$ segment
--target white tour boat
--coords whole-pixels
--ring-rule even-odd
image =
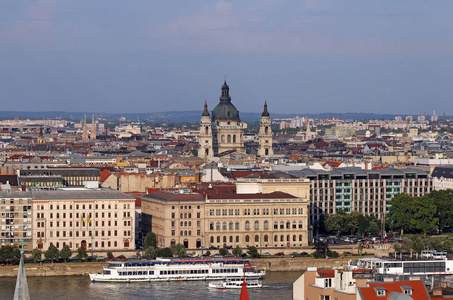
[[[204,259],[165,259],[159,259],[148,261],[142,261],[110,262],[108,266],[103,268],[103,273],[89,273],[91,282],[124,282],[147,281],[168,281],[203,280],[221,280],[233,277],[256,277],[261,278],[266,275],[266,270],[258,270],[256,266],[252,266],[248,260],[238,258]]]
[[[228,278],[222,281],[214,282],[208,284],[209,288],[222,289],[241,289],[244,278],[240,277],[235,277],[231,278]],[[259,278],[249,278],[251,279],[246,279],[246,285],[248,289],[253,288],[262,288],[262,282],[257,279]]]

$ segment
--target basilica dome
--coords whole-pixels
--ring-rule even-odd
[[[211,118],[213,122],[216,121],[227,121],[240,122],[239,112],[236,108],[231,102],[231,98],[229,95],[229,88],[225,80],[222,89],[222,93],[220,97],[220,101],[217,105],[212,112]]]

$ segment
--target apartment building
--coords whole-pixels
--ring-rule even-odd
[[[33,215],[33,247],[46,250],[51,243],[59,249],[68,244],[72,251],[83,246],[89,251],[102,251],[135,249],[135,198],[115,190],[72,188],[53,190],[31,190]]]
[[[32,221],[32,200],[30,192],[4,191],[0,193],[0,199],[1,229],[0,234],[1,246],[12,245],[16,245],[20,248],[22,248],[22,243],[25,251],[30,250],[32,246],[32,230],[33,226]]]
[[[311,225],[315,224],[323,214],[334,214],[339,210],[344,210],[350,212],[355,210],[367,215],[371,215],[376,217],[382,219],[388,211],[390,207],[389,201],[395,196],[401,193],[408,194],[412,196],[422,196],[429,193],[433,190],[433,183],[431,178],[428,173],[417,168],[395,169],[364,170],[359,168],[349,167],[347,168],[337,168],[331,171],[316,170],[310,169],[295,171],[290,171],[289,173],[298,177],[309,179],[311,183],[310,190],[310,205],[309,212]]]

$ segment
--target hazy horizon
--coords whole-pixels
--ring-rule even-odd
[[[0,2],[0,99],[3,111],[65,111],[69,112],[86,111],[117,113],[187,111],[201,111],[206,98],[211,111],[218,102],[221,86],[226,75],[233,103],[240,112],[261,112],[266,98],[270,113],[296,112],[301,115],[330,111],[335,114],[351,111],[381,114],[430,115],[434,109],[439,114],[453,115],[452,97],[453,91],[453,33],[452,2],[444,0],[434,2],[422,1],[312,1],[276,0],[236,1],[138,1],[128,2],[99,0],[91,1],[24,0]]]

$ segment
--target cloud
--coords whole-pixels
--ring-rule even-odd
[[[21,18],[14,21],[4,30],[3,37],[10,42],[19,46],[29,45],[30,46],[39,46],[46,45],[55,39],[56,29],[53,18],[58,6],[58,1],[54,0],[41,0],[33,2],[25,8]]]

